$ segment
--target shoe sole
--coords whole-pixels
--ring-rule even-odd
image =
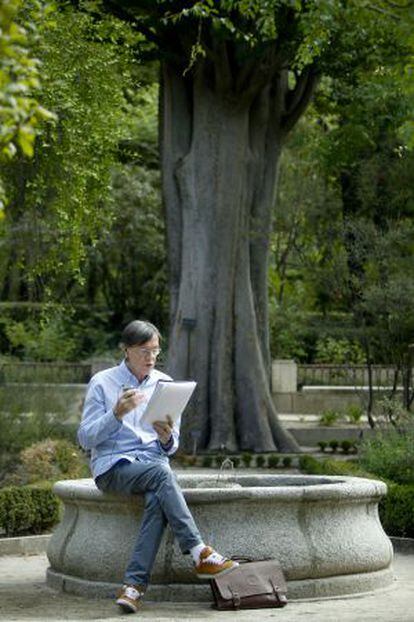
[[[212,574],[206,574],[196,573],[197,578],[202,579],[213,579],[217,577],[222,576],[232,571],[239,566],[237,565],[239,564],[226,568],[219,572]]]
[[[129,613],[137,613],[138,609],[138,606],[136,607],[129,602],[124,600],[120,598],[116,600],[116,604],[120,606],[124,612]]]

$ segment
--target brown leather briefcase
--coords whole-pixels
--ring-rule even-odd
[[[275,560],[247,561],[243,558],[231,558],[241,562],[239,566],[229,572],[210,581],[216,609],[223,610],[252,609],[274,607],[284,607],[288,602],[286,597],[287,589],[286,582],[280,564]]]

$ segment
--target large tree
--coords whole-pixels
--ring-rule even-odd
[[[298,445],[279,423],[269,387],[270,363],[268,344],[267,279],[269,240],[279,160],[285,137],[306,109],[321,74],[345,70],[348,64],[365,63],[377,66],[393,46],[393,22],[388,16],[399,8],[382,0],[371,3],[360,0],[221,0],[183,1],[165,0],[103,0],[103,5],[145,35],[146,43],[159,49],[162,62],[160,121],[161,159],[170,269],[171,321],[168,367],[176,378],[191,376],[199,382],[192,413],[187,419],[184,441],[188,443],[192,433],[199,432],[201,447],[261,450],[298,450]]]

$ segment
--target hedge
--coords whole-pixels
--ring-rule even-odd
[[[0,489],[0,529],[4,530],[7,536],[13,536],[23,533],[41,533],[56,524],[59,518],[59,503],[58,499],[52,491],[51,485],[28,485],[26,486],[11,486]]]
[[[391,536],[406,537],[414,538],[414,484],[400,484],[360,469],[357,464],[347,461],[339,461],[327,459],[321,461],[309,455],[305,455],[300,458],[299,465],[302,471],[309,474],[336,475],[345,475],[375,479],[383,481],[387,484],[388,490],[387,495],[380,500],[379,507],[379,513],[381,522],[386,533]]]

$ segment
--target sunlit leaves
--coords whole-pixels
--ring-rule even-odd
[[[14,157],[19,149],[26,157],[33,157],[34,143],[41,121],[55,119],[54,115],[39,105],[38,99],[39,93],[41,68],[39,59],[34,54],[32,43],[37,35],[38,24],[42,20],[48,22],[52,4],[38,1],[29,3],[29,8],[25,7],[24,16],[22,12],[24,7],[22,0],[3,0],[0,6],[0,162],[9,160]],[[2,197],[0,188],[0,210],[2,206]]]

